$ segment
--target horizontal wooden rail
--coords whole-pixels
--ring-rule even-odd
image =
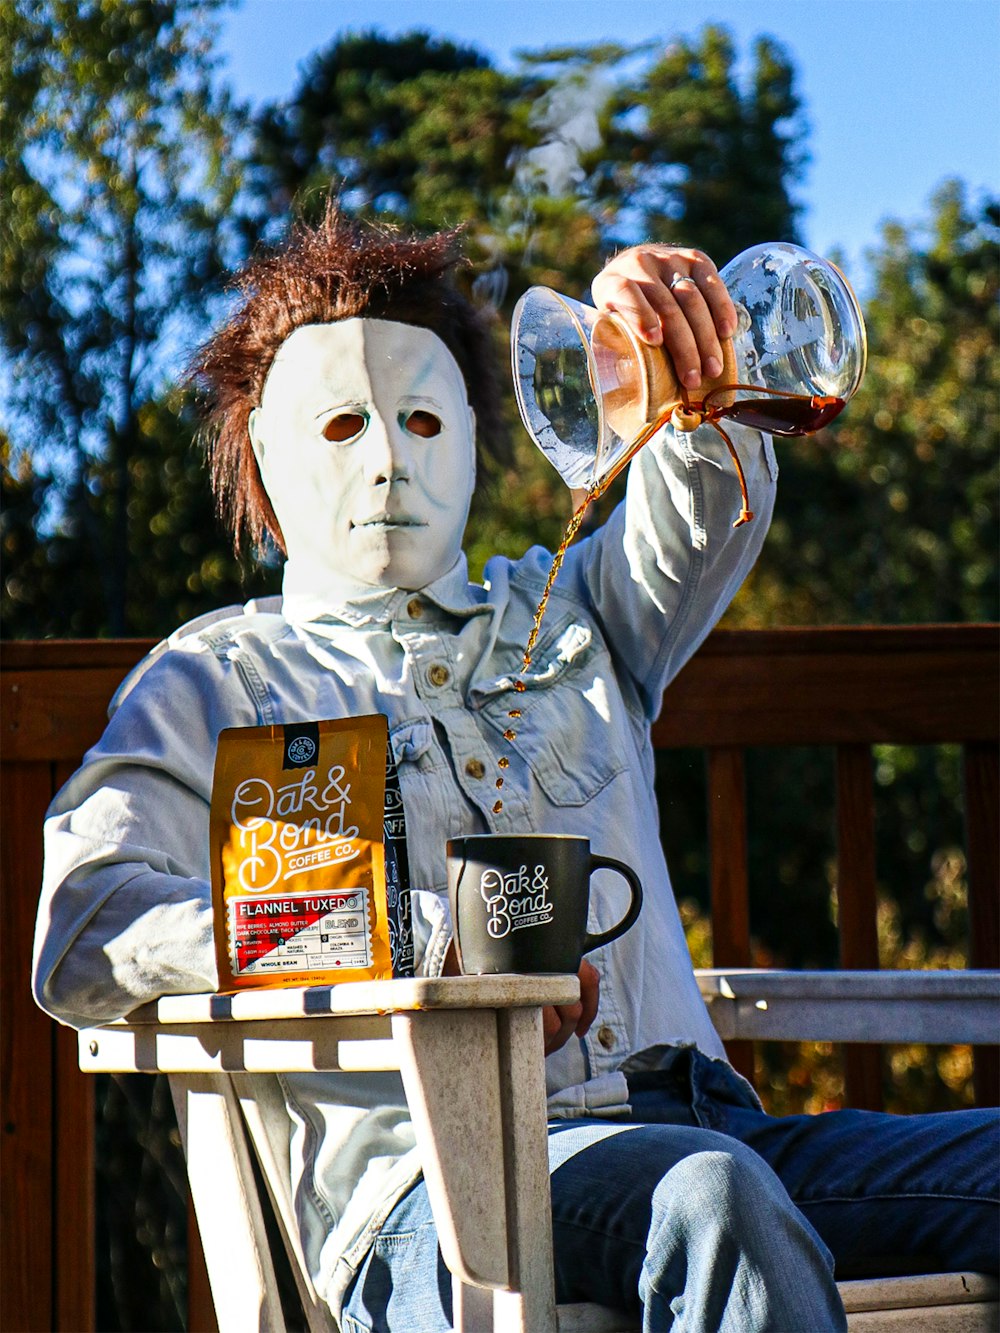
[[[11,642],[0,645],[0,737],[0,754],[4,762],[66,761],[77,765],[84,752],[99,739],[106,723],[108,703],[124,677],[155,644],[150,640],[86,641],[55,641]]]
[[[652,736],[657,747],[825,745],[891,743],[996,742],[1000,734],[1000,625],[984,625],[715,631],[669,687]]]
[[[1000,971],[879,971],[821,972],[718,968],[700,970],[695,974],[717,1029],[724,1038],[750,1038],[766,1040],[973,1044],[993,1041],[1000,1032]]]

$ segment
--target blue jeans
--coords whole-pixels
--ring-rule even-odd
[[[814,1116],[769,1117],[763,1113],[750,1087],[725,1064],[685,1048],[666,1049],[662,1068],[630,1077],[631,1120],[568,1120],[549,1127],[557,1300],[594,1302],[640,1313],[646,1333],[757,1333],[764,1330],[826,1333],[846,1326],[832,1277],[870,1274],[959,1269],[996,1271],[999,1246],[997,1205],[1000,1123],[994,1111],[971,1111],[907,1117],[849,1110]],[[343,1320],[344,1333],[444,1333],[452,1327],[451,1279],[441,1260],[425,1188],[421,1182],[395,1207],[348,1295]]]

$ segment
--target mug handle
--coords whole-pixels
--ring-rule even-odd
[[[636,922],[642,906],[643,892],[638,876],[629,866],[619,860],[591,854],[588,879],[597,869],[606,868],[621,874],[629,884],[631,891],[631,901],[626,914],[620,922],[609,930],[596,934],[589,933],[585,936],[582,952],[586,954],[620,937]]]

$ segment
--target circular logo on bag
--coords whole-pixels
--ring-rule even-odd
[[[304,764],[310,762],[315,756],[317,747],[314,741],[308,736],[301,736],[294,739],[288,747],[288,758],[294,764]]]

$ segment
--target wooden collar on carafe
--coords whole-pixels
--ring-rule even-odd
[[[703,380],[695,389],[687,390],[680,382],[669,353],[661,346],[652,346],[640,340],[621,316],[611,313],[600,316],[592,333],[592,347],[599,356],[614,356],[619,385],[603,394],[603,408],[607,424],[623,440],[637,439],[652,423],[663,424],[670,418],[680,431],[691,431],[704,422],[705,413],[698,407],[713,389],[736,382],[736,359],[732,339],[722,340],[723,368],[717,377]],[[724,408],[734,402],[735,392],[718,395],[715,405]]]

